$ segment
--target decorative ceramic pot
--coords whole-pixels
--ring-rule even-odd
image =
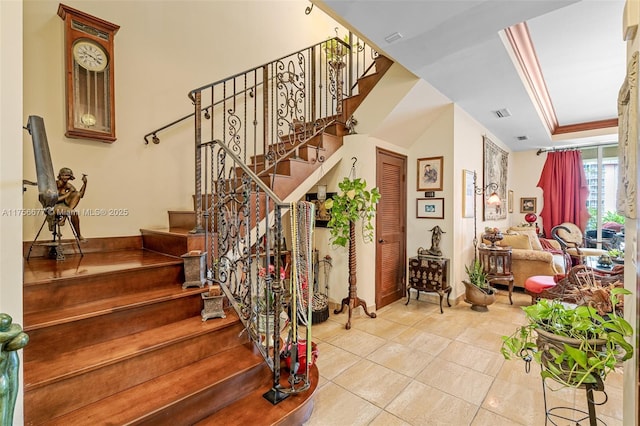
[[[496,247],[496,246],[495,242],[503,239],[503,234],[500,232],[494,232],[490,233],[484,233],[482,237],[483,239],[491,242],[491,247]]]
[[[465,285],[465,302],[472,304],[471,309],[478,311],[486,311],[489,309],[487,307],[495,302],[496,296],[495,292],[490,286],[488,290],[483,290],[469,282],[463,280],[463,284]]]

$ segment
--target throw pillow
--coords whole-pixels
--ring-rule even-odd
[[[542,250],[542,246],[537,235],[535,228],[528,229],[523,227],[512,227],[511,230],[516,232],[521,235],[525,235],[528,237],[531,244],[531,248],[534,250]]]
[[[528,236],[527,235],[513,234],[503,234],[503,240],[496,242],[497,245],[504,246],[511,246],[512,249],[522,249],[531,250],[532,246]]]

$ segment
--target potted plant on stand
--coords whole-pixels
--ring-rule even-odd
[[[339,310],[335,309],[334,314],[341,313],[344,307],[348,306],[348,320],[345,326],[346,330],[351,328],[351,321],[352,309],[362,305],[366,315],[374,319],[377,314],[368,312],[365,301],[357,297],[355,224],[358,220],[362,220],[363,238],[365,242],[373,241],[373,227],[372,220],[375,214],[375,204],[380,200],[380,194],[377,188],[366,189],[367,184],[365,180],[358,178],[351,179],[346,176],[343,181],[338,184],[340,192],[325,202],[325,206],[331,210],[331,219],[327,225],[330,229],[332,243],[338,246],[345,247],[349,244],[349,296],[343,299]]]
[[[477,311],[488,311],[487,307],[495,302],[495,291],[488,282],[488,278],[487,274],[484,270],[482,263],[477,258],[469,265],[465,265],[465,270],[469,280],[463,280],[463,284],[465,285],[465,301],[471,305],[471,309]]]
[[[529,365],[532,360],[541,365],[541,375],[543,379],[551,379],[563,386],[578,388],[583,386],[587,392],[588,413],[592,425],[596,424],[593,390],[603,391],[605,378],[620,362],[631,358],[633,354],[633,346],[624,339],[633,335],[632,327],[616,310],[623,295],[631,293],[623,288],[616,288],[611,290],[610,296],[612,312],[600,316],[596,309],[587,305],[578,306],[555,300],[541,299],[535,304],[521,308],[525,311],[527,323],[517,328],[513,335],[501,337],[503,342],[501,352],[506,359],[521,358]],[[547,411],[548,417],[553,415],[553,409]]]

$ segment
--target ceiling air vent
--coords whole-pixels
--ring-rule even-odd
[[[519,141],[524,141],[528,140],[528,136],[524,135],[522,136],[518,136],[515,138]]]
[[[402,38],[403,36],[403,35],[397,32],[395,32],[385,37],[385,40],[387,43],[391,43],[396,41]]]
[[[510,117],[511,115],[510,111],[508,109],[505,108],[493,111],[493,113],[497,118],[503,118]]]

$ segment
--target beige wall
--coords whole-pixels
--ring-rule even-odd
[[[138,235],[140,228],[168,227],[167,210],[192,209],[191,195],[194,191],[193,174],[193,124],[188,121],[161,135],[161,145],[144,145],[143,135],[193,111],[187,95],[189,90],[256,66],[334,35],[335,23],[317,9],[310,15],[303,14],[308,2],[301,0],[279,1],[172,1],[158,2],[136,1],[70,1],[65,4],[117,24],[121,27],[115,38],[116,122],[118,139],[114,144],[64,138],[63,22],[57,15],[58,2],[29,0],[24,2],[24,50],[24,123],[30,114],[44,117],[53,164],[56,171],[65,166],[72,168],[77,176],[88,174],[87,192],[78,209],[127,209],[127,216],[80,217],[82,234],[86,237]],[[33,239],[41,223],[41,218],[25,217],[23,236],[25,240]],[[32,150],[24,149],[24,177],[35,181],[35,168]],[[25,195],[25,208],[39,208],[36,191],[32,186]],[[30,142],[29,135],[23,135],[25,143]]]
[[[2,0],[0,4],[0,85],[0,234],[0,306],[0,312],[9,314],[15,323],[23,325],[22,292],[22,217],[20,213],[22,206],[22,138],[25,131],[21,128],[26,124],[22,117],[22,0]],[[14,425],[23,425],[23,415],[22,386],[23,380],[21,367],[19,380],[20,384],[18,398],[14,413]],[[22,361],[22,351],[18,352]]]

